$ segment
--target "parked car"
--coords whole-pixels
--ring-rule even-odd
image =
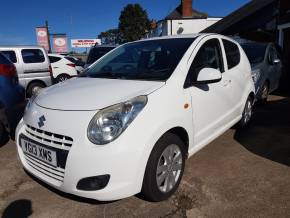
[[[97,45],[99,46],[95,46],[90,49],[86,63],[84,67],[85,68],[89,67],[92,64],[100,58],[115,48],[116,48],[116,46],[108,45]]]
[[[15,67],[11,61],[7,59],[4,55],[0,53],[0,145],[2,145],[9,139],[9,135],[13,135],[16,126],[18,122],[21,118],[22,114],[25,104],[25,92],[23,87],[19,86],[18,82],[18,78]]]
[[[72,77],[77,76],[77,71],[75,67],[76,65],[72,62],[68,60],[65,56],[56,54],[48,54],[49,58],[52,68],[54,81],[57,82],[62,82]]]
[[[279,52],[277,51],[276,46],[272,43],[264,43],[249,42],[241,44],[248,57],[251,64],[252,70],[252,76],[255,84],[256,92],[256,98],[261,101],[266,102],[269,94],[275,90],[279,87],[279,83],[282,72],[282,65],[281,56]]]
[[[75,68],[76,68],[78,74],[81,74],[79,73],[83,72],[85,64],[86,63],[81,60],[75,57],[69,56],[65,56],[65,58],[75,64]]]
[[[48,57],[45,50],[39,46],[0,46],[0,52],[6,56],[15,65],[18,75],[19,79],[19,83],[26,89],[26,93],[27,97],[30,97],[41,88],[43,88],[52,85],[51,68]]]
[[[227,37],[215,34],[201,34],[163,37],[143,40],[125,44],[110,52],[75,79],[66,81],[60,86],[53,86],[40,92],[27,106],[25,116],[18,126],[17,131],[18,154],[25,169],[33,175],[56,189],[76,195],[104,201],[124,198],[141,192],[146,199],[153,201],[162,201],[171,196],[177,189],[183,174],[186,159],[195,153],[237,123],[241,126],[247,125],[251,118],[255,91],[249,61],[240,45]]]

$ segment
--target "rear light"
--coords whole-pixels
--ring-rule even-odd
[[[53,74],[51,65],[49,65],[49,71],[51,77]]]
[[[0,75],[5,76],[13,77],[17,76],[17,74],[15,66],[12,64],[0,64]]]
[[[72,63],[68,63],[70,64],[66,64],[71,67],[75,67],[76,65]]]

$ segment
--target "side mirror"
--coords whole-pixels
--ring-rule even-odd
[[[205,84],[216,83],[222,80],[222,75],[220,71],[216,69],[212,68],[203,68],[199,73],[199,74],[197,78],[196,84]]]

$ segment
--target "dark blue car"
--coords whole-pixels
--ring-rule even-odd
[[[17,124],[22,117],[23,111],[25,104],[25,93],[24,89],[18,83],[18,78],[15,66],[2,54],[0,52],[0,145],[3,145],[9,138],[9,136],[14,136],[14,131]]]

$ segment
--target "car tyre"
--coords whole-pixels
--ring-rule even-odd
[[[262,103],[266,104],[268,99],[269,93],[269,83],[267,82],[265,82],[262,88],[260,99],[261,103]]]
[[[141,194],[143,198],[149,201],[156,202],[162,201],[167,199],[175,192],[178,187],[184,172],[186,152],[184,143],[179,137],[171,133],[167,133],[161,137],[155,145],[152,151],[147,164],[143,181],[142,189]]]
[[[30,84],[27,89],[26,93],[26,97],[29,98],[33,96],[36,92],[43,88],[45,88],[45,85],[42,83],[38,82],[34,82]]]
[[[239,123],[239,127],[243,128],[244,127],[248,126],[252,118],[253,114],[253,98],[250,96],[249,96],[246,102],[243,112],[242,117]]]
[[[4,126],[0,121],[0,146],[5,145],[8,141],[9,139],[9,135]]]
[[[57,84],[58,83],[63,82],[71,78],[69,75],[65,74],[62,74],[56,77]]]

